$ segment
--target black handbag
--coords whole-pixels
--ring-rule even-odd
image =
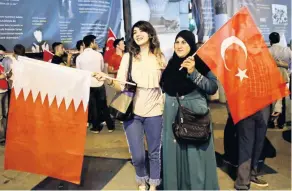
[[[177,114],[175,122],[172,124],[173,132],[175,137],[178,142],[191,143],[197,143],[197,144],[206,142],[210,139],[211,135],[211,131],[210,124],[211,120],[210,118],[209,109],[205,114],[199,115],[201,114],[196,114],[192,111],[186,107],[182,106],[177,95],[176,98],[178,102],[179,105]]]
[[[125,86],[124,90],[116,94],[111,102],[109,106],[109,110],[112,117],[120,121],[128,121],[132,119],[133,119],[134,115],[133,110],[133,101],[136,91],[137,85],[135,85],[125,84]],[[136,84],[132,79],[131,73],[132,71],[132,55],[130,54],[129,64],[128,68],[127,77],[127,81]]]

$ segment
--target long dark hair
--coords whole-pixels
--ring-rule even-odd
[[[157,58],[159,62],[160,65],[161,63],[162,55],[163,55],[160,48],[160,44],[156,31],[152,25],[149,22],[145,21],[137,21],[139,22],[135,23],[131,30],[131,36],[129,44],[129,51],[133,56],[137,58],[138,57],[140,52],[140,48],[136,43],[133,37],[134,35],[134,28],[138,28],[142,31],[148,33],[149,37],[149,46],[150,52],[154,54]]]

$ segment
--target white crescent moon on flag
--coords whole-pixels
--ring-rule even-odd
[[[222,42],[221,47],[221,54],[222,58],[224,61],[224,66],[226,70],[231,71],[227,66],[225,60],[225,53],[228,47],[232,45],[232,44],[236,44],[238,45],[244,50],[246,59],[247,59],[247,49],[244,43],[238,38],[234,36],[232,36],[227,38]]]
[[[108,38],[107,42],[111,40],[114,41],[116,39],[113,37],[109,37],[111,38]]]

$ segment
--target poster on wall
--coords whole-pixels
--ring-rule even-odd
[[[41,52],[51,46],[53,42],[60,42],[64,43],[65,47],[70,49],[75,47],[76,42],[88,34],[92,34],[97,36],[97,42],[100,48],[104,47],[107,34],[108,27],[111,27],[114,32],[118,33],[120,29],[121,15],[121,5],[119,0],[51,0],[44,1],[38,0],[0,0],[0,44],[4,45],[8,50],[12,50],[15,44],[21,44],[25,46],[28,52]]]
[[[158,35],[160,42],[161,48],[167,60],[172,56],[173,52],[173,48],[175,37],[181,30],[189,28],[189,0],[131,0],[131,9],[132,27],[137,21],[142,20],[147,21],[151,23],[155,29]]]
[[[257,25],[262,33],[267,43],[269,40],[269,34],[273,32],[278,32],[281,36],[284,35],[287,41],[291,40],[291,0],[235,0],[235,6],[234,14],[241,6],[247,6],[252,14],[255,21]]]
[[[209,37],[213,35],[215,31],[215,12],[214,1],[212,0],[192,0],[193,9],[192,10],[193,16],[195,20],[197,27],[198,42],[204,42],[209,39]]]

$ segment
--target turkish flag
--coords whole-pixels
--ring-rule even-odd
[[[197,55],[207,64],[223,85],[232,117],[235,123],[251,115],[267,106],[277,100],[290,94],[286,86],[286,84],[279,71],[274,60],[269,51],[261,34],[253,20],[251,15],[247,8],[244,7],[235,15],[220,29],[197,51]]]
[[[104,60],[107,64],[113,54],[115,53],[115,49],[113,43],[116,39],[116,37],[114,33],[111,28],[109,28],[108,33],[108,37],[107,39],[105,52],[104,56]]]
[[[51,62],[52,59],[54,55],[53,53],[45,49],[43,53],[43,61],[47,62]]]
[[[89,95],[91,78],[90,72],[82,71],[76,72],[76,69],[61,66],[19,56],[13,68],[14,76],[13,88],[11,94],[8,123],[5,153],[5,161],[4,168],[40,174],[79,184],[84,155],[84,151],[86,136],[86,132]]]

